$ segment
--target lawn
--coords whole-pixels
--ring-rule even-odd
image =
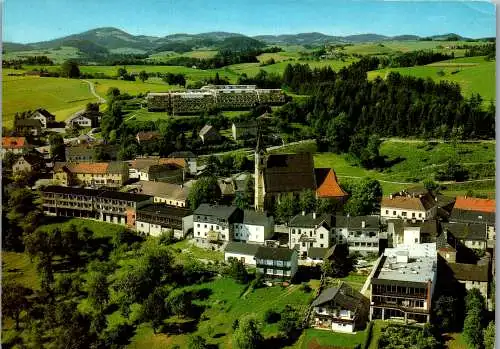
[[[446,347],[450,349],[467,349],[468,347],[464,340],[463,335],[462,333],[451,333],[445,336],[448,337],[449,335],[449,338],[446,342]]]
[[[96,101],[96,99],[90,92],[88,84],[81,80],[60,78],[42,78],[34,76],[18,77],[6,76],[4,72],[3,79],[2,103],[3,115],[3,121],[5,126],[12,126],[15,113],[38,108],[44,108],[56,115],[57,120],[64,120],[73,113],[84,108],[87,103]]]
[[[53,229],[58,228],[63,230],[73,224],[78,229],[85,227],[89,229],[94,232],[94,238],[112,237],[119,232],[127,227],[116,224],[108,223],[100,221],[87,219],[73,218],[68,219],[57,217],[49,217],[47,223],[41,226],[37,229]]]
[[[433,80],[440,81],[444,80],[454,82],[460,85],[463,95],[468,97],[473,93],[479,93],[488,104],[491,101],[495,101],[495,61],[485,61],[483,57],[473,57],[471,58],[459,58],[423,66],[419,66],[402,68],[389,68],[368,72],[368,78],[373,79],[378,76],[385,78],[389,71],[398,72],[403,75],[408,75],[420,78],[432,78]],[[439,76],[437,72],[443,72],[444,76]]]
[[[127,93],[131,95],[136,95],[140,93],[157,92],[167,92],[171,90],[182,90],[183,88],[179,86],[175,86],[169,85],[164,82],[160,79],[156,78],[151,78],[142,83],[140,80],[132,81],[117,80],[103,79],[91,79],[95,86],[96,91],[100,96],[105,97],[107,92],[110,87],[115,87],[119,89],[121,93]]]
[[[214,261],[220,261],[224,260],[224,256],[223,252],[209,250],[209,249],[200,248],[192,244],[187,240],[185,239],[171,245],[172,248],[181,250],[183,252],[178,254],[178,260],[181,261],[185,260],[188,258],[195,257],[199,259]]]
[[[277,334],[277,324],[265,324],[263,320],[264,313],[269,309],[282,310],[288,303],[304,311],[313,293],[305,293],[301,290],[299,285],[292,285],[286,288],[278,286],[261,288],[248,292],[243,296],[246,287],[237,283],[232,279],[226,278],[220,278],[213,281],[189,287],[187,288],[194,290],[209,289],[211,293],[207,300],[196,302],[205,307],[202,318],[193,334],[201,335],[211,344],[217,345],[221,348],[231,348],[232,327],[233,321],[240,318],[246,314],[253,313],[263,325],[263,334],[267,337]],[[154,335],[149,326],[139,328],[128,348],[160,348],[166,344],[172,345],[177,344],[182,348],[186,347],[187,335]]]
[[[308,349],[311,344],[316,343],[322,346],[326,346],[351,347],[351,348],[359,344],[363,344],[366,336],[366,330],[355,332],[357,333],[346,333],[332,332],[327,330],[311,329],[306,329],[297,343],[294,347],[298,349]]]
[[[31,262],[27,253],[6,252],[2,251],[2,272],[3,281],[14,280],[24,286],[33,289],[40,289],[39,278],[36,269],[36,262]]]
[[[28,51],[8,52],[3,54],[2,60],[8,60],[19,59],[24,57],[37,56],[46,56],[50,59],[56,64],[61,64],[67,59],[79,57],[80,53],[78,49],[74,47],[67,47],[63,46],[58,49],[32,50]]]

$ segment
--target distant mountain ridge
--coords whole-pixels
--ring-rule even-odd
[[[179,33],[160,37],[141,35],[133,35],[117,28],[109,27],[103,27],[51,40],[24,44],[5,42],[3,46],[5,51],[10,52],[40,49],[51,49],[63,46],[76,47],[86,54],[85,50],[102,53],[128,49],[145,53],[151,52],[172,51],[184,52],[199,48],[214,49],[228,48],[230,44],[240,48],[246,45],[252,48],[258,48],[266,45],[322,45],[328,43],[351,43],[374,42],[392,40],[418,40],[422,37],[415,35],[400,35],[391,37],[372,33],[341,36],[334,36],[316,32],[293,34],[271,35],[259,35],[251,37],[239,33],[221,32],[211,32],[195,34]],[[463,40],[468,39],[456,34],[449,34],[437,35],[430,37],[434,40],[444,40],[448,38]]]

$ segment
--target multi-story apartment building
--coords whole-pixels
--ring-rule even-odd
[[[307,257],[310,248],[328,248],[333,240],[333,234],[331,234],[332,221],[333,219],[332,215],[324,214],[319,215],[315,213],[304,214],[304,213],[297,215],[291,219],[288,225],[289,239],[289,244],[290,248],[297,250],[300,256],[304,258]]]
[[[396,247],[400,245],[404,245],[408,246],[416,244],[435,242],[440,233],[440,226],[438,221],[433,219],[424,222],[418,221],[407,221],[400,219],[391,219],[387,221],[387,232],[390,238],[393,247]]]
[[[396,218],[419,221],[423,221],[435,218],[437,213],[437,198],[432,195],[433,194],[426,190],[405,190],[400,192],[391,194],[389,196],[382,199],[380,215],[383,220],[390,219],[398,219]]]
[[[357,327],[361,327],[366,321],[369,306],[368,301],[362,294],[352,288],[346,282],[341,282],[340,286],[328,288],[322,291],[312,304],[313,309],[312,318],[312,327],[317,328],[341,332],[354,332]]]
[[[96,189],[73,188],[60,186],[48,186],[41,189],[44,213],[48,215],[87,218],[97,219],[106,222],[126,225],[132,228],[135,228],[136,214],[136,210],[148,204],[152,203],[152,197],[147,195],[126,193],[121,192]]]
[[[219,244],[234,240],[234,223],[242,221],[243,212],[235,206],[225,206],[217,205],[201,204],[194,212],[193,218],[194,230],[194,240],[199,243]]]
[[[81,185],[91,187],[121,187],[129,178],[129,170],[126,163],[117,161],[117,162],[73,163],[56,162],[54,166],[54,172],[53,179],[56,184],[64,186]]]
[[[176,238],[183,238],[188,229],[192,227],[192,211],[186,208],[175,207],[159,204],[151,204],[142,207],[137,210],[136,219],[136,231],[149,235],[158,236],[167,231],[172,230]],[[189,217],[191,217],[191,224],[189,224]]]
[[[204,111],[216,107],[222,109],[243,109],[250,108],[260,103],[271,104],[282,104],[286,101],[282,89],[259,89],[254,85],[207,85],[198,90],[190,90],[182,92],[149,93],[146,98],[149,111],[168,111],[173,114],[196,113]]]
[[[386,234],[381,232],[380,225],[380,220],[378,216],[357,216],[353,217],[347,216],[336,216],[334,226],[334,239],[336,239],[335,243],[346,243],[349,247],[349,252],[358,252],[363,254],[368,253],[379,253],[386,244],[381,244],[381,240],[387,239]]]
[[[379,319],[385,320],[392,319],[402,320],[406,323],[424,323],[429,322],[432,302],[437,276],[437,255],[435,242],[424,244],[385,249],[383,256],[376,263],[374,272],[370,282],[370,320]]]
[[[289,281],[293,278],[297,270],[298,260],[298,255],[296,250],[286,248],[274,247],[269,247],[259,246],[255,256],[257,272],[262,273],[265,277],[276,278]]]

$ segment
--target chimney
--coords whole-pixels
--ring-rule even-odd
[[[364,228],[366,227],[366,222],[364,221],[361,222],[361,227]]]
[[[316,212],[313,212],[312,215],[313,219],[316,219]]]
[[[302,216],[305,216],[305,211],[302,211]]]

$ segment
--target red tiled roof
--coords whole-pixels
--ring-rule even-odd
[[[56,172],[66,169],[73,173],[78,173],[99,174],[103,174],[107,173],[109,163],[56,163],[54,170]]]
[[[344,197],[348,195],[340,186],[338,183],[336,175],[333,169],[329,168],[315,168],[316,185],[317,187],[316,192],[317,196],[321,198],[334,197]]]
[[[2,137],[2,147],[6,149],[17,149],[25,147],[27,144],[25,137]]]
[[[456,200],[454,208],[465,210],[476,211],[487,212],[492,213],[496,212],[496,201],[491,199],[487,199],[466,197],[458,196]]]

